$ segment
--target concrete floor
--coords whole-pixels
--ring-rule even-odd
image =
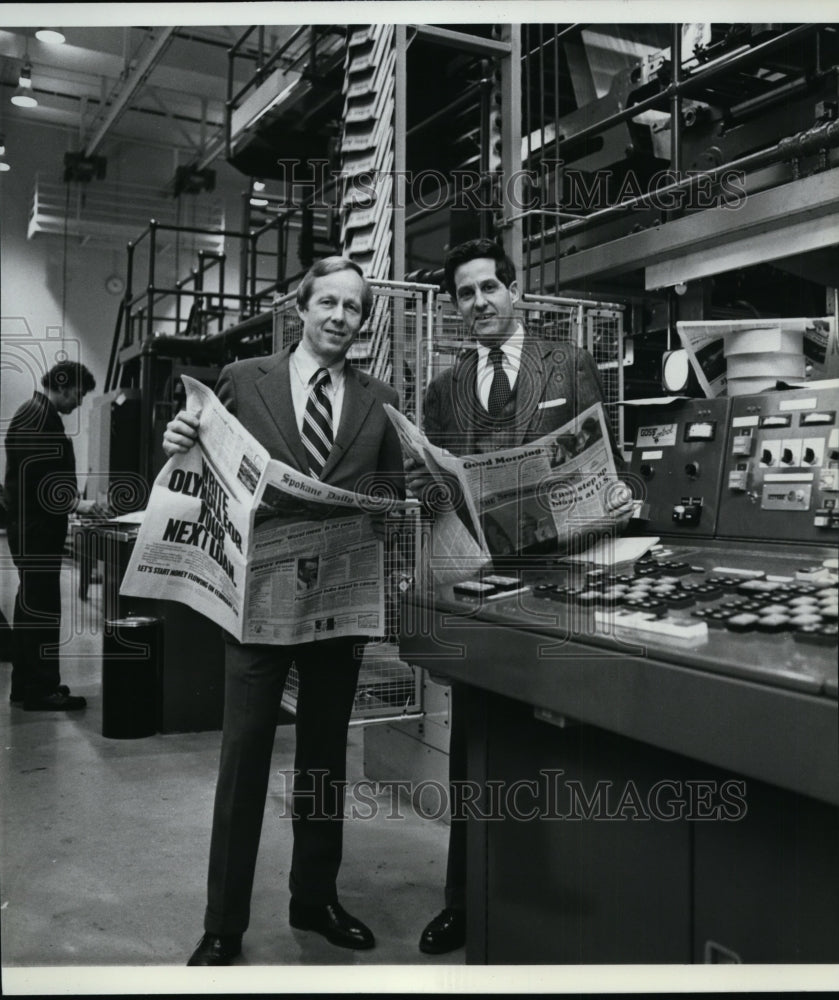
[[[134,740],[111,740],[101,736],[101,586],[92,585],[87,603],[76,599],[77,568],[66,559],[62,575],[64,610],[62,680],[89,700],[86,711],[70,713],[33,713],[8,703],[10,664],[0,663],[0,723],[4,735],[0,772],[2,816],[0,924],[5,993],[27,968],[142,966],[182,967],[201,933],[213,795],[220,742],[219,732],[161,735]],[[339,889],[344,906],[367,922],[378,938],[375,950],[359,953],[335,948],[318,935],[291,930],[287,921],[291,828],[285,795],[285,771],[292,766],[293,727],[280,726],[275,743],[271,784],[255,882],[251,922],[237,966],[353,967],[418,965],[396,976],[431,973],[429,966],[464,965],[464,951],[433,958],[419,954],[416,943],[423,924],[441,908],[448,827],[405,811],[403,820],[385,820],[383,808],[375,819],[347,821]],[[10,620],[17,582],[4,537],[0,537],[0,607]],[[351,730],[347,768],[350,783],[362,777],[362,729]],[[183,970],[176,977],[200,975],[203,970]],[[151,989],[150,968],[143,971],[145,988]],[[454,971],[439,970],[451,987]]]

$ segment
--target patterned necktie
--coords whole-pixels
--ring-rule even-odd
[[[310,379],[310,388],[303,421],[301,436],[308,455],[311,475],[315,478],[319,478],[331,450],[333,441],[332,410],[331,403],[326,391],[326,385],[330,380],[329,371],[325,368],[319,368]]]
[[[494,371],[489,393],[487,408],[491,417],[499,417],[512,392],[509,379],[503,367],[504,354],[500,347],[492,347],[489,352],[489,359],[493,365]]]

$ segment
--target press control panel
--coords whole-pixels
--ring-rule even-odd
[[[664,406],[652,405],[639,410],[629,476],[635,497],[640,500],[641,528],[646,533],[707,537],[839,544],[839,387],[811,386],[803,388],[729,398],[680,400]]]
[[[638,416],[629,477],[635,498],[642,501],[641,508],[645,531],[652,534],[674,533],[700,537],[713,537],[717,518],[720,479],[723,461],[730,400],[719,399],[683,400],[663,406],[656,405],[641,409]]]
[[[839,542],[839,389],[813,386],[792,390],[736,397],[731,400],[729,436],[725,452],[717,537],[766,539],[829,543]]]

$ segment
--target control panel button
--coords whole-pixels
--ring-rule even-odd
[[[726,626],[729,630],[736,632],[744,632],[754,629],[758,621],[758,616],[754,614],[741,613],[733,616],[728,619]]]
[[[744,435],[740,434],[733,437],[732,444],[732,454],[736,456],[743,456],[747,457],[751,455],[754,442],[754,438],[750,435]]]

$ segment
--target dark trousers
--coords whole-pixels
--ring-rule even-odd
[[[336,881],[341,859],[347,730],[355,693],[364,641],[352,636],[290,646],[226,644],[225,703],[220,767],[216,791],[210,853],[205,930],[217,934],[240,934],[248,927],[252,888],[269,778],[271,755],[283,688],[292,663],[296,664],[299,680],[296,720],[295,774],[292,811],[293,847],[289,885],[293,897],[306,904],[327,904],[337,900]]]
[[[451,811],[445,894],[445,905],[450,908],[465,909],[467,840],[466,819],[460,815],[458,784],[467,779],[467,732],[466,711],[467,707],[466,686],[457,682],[452,682],[450,692],[450,735],[449,758],[449,780]]]
[[[36,699],[54,692],[60,684],[59,655],[61,608],[60,580],[61,556],[15,556],[19,577],[19,588],[15,601],[13,619],[11,694],[13,698]]]

